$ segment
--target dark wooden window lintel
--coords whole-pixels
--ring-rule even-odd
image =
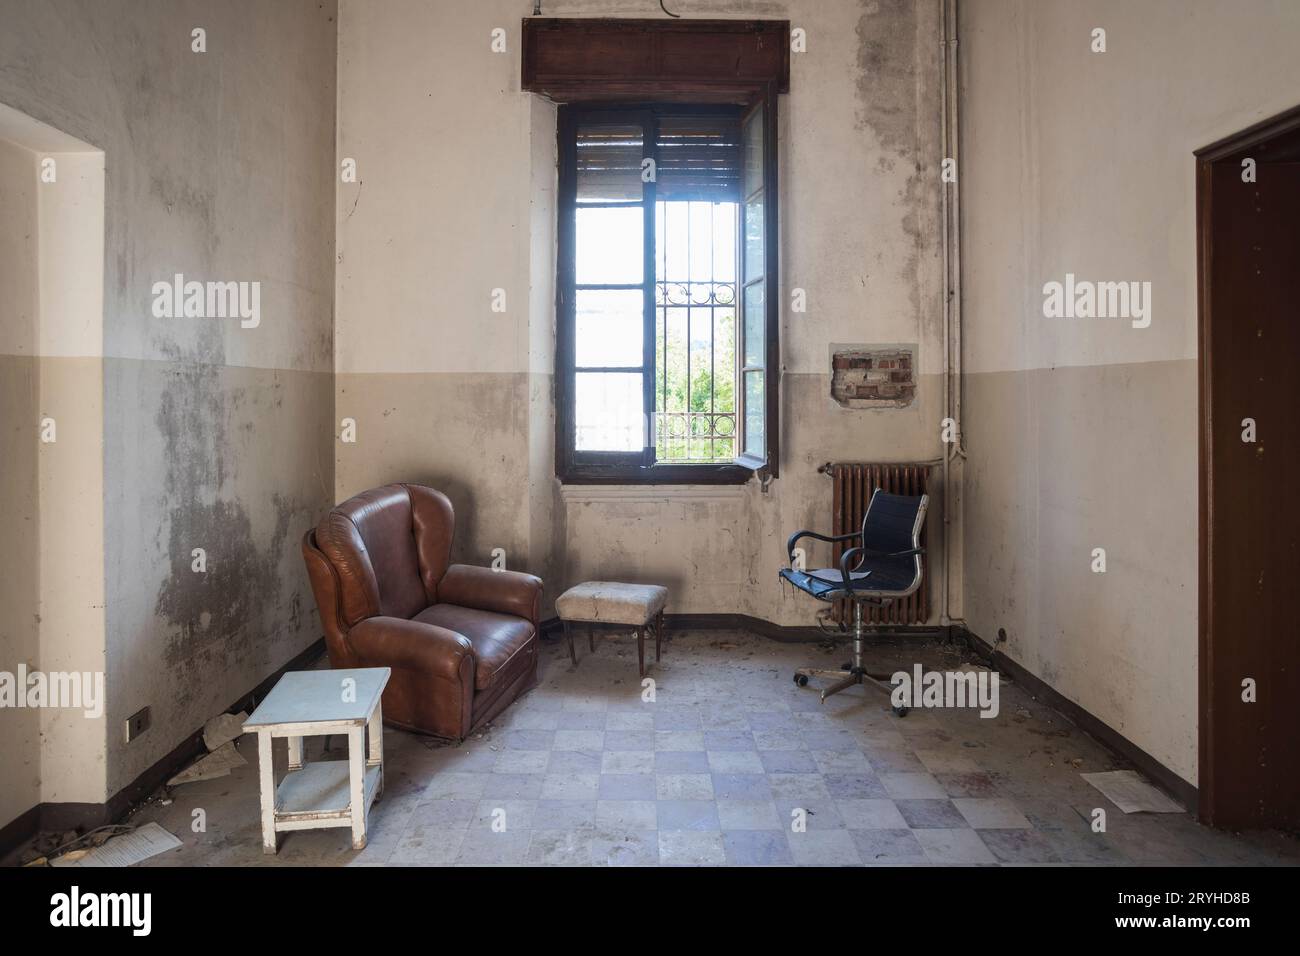
[[[789,91],[790,23],[782,20],[658,20],[591,18],[530,18],[523,20],[521,90],[543,94],[558,102],[644,99],[662,102],[677,101],[743,103],[773,82],[780,93]]]

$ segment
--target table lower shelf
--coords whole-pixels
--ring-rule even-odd
[[[276,788],[275,813],[275,830],[282,831],[332,826],[348,826],[351,822],[349,760],[327,760],[305,764],[301,769],[290,771]],[[368,812],[379,790],[382,769],[378,764],[365,767],[363,786],[364,808]]]

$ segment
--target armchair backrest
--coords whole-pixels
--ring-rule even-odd
[[[313,546],[330,566],[337,589],[335,604],[341,626],[349,628],[368,617],[382,615],[409,619],[437,600],[438,584],[448,568],[455,515],[447,497],[434,489],[419,485],[392,484],[364,492],[333,508],[315,529]],[[326,615],[326,603],[317,592],[323,619]]]

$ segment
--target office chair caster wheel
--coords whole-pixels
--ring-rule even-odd
[[[794,674],[793,680],[796,685],[803,687],[808,684],[808,679],[807,675],[799,674]]]
[[[909,707],[902,707],[896,706],[891,708],[893,713],[900,718],[906,717],[909,712]]]

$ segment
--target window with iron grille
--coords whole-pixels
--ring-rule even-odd
[[[775,214],[771,108],[763,97],[753,106],[611,108],[564,105],[560,109],[559,260],[557,274],[557,471],[565,481],[743,482],[756,470],[775,470]]]

